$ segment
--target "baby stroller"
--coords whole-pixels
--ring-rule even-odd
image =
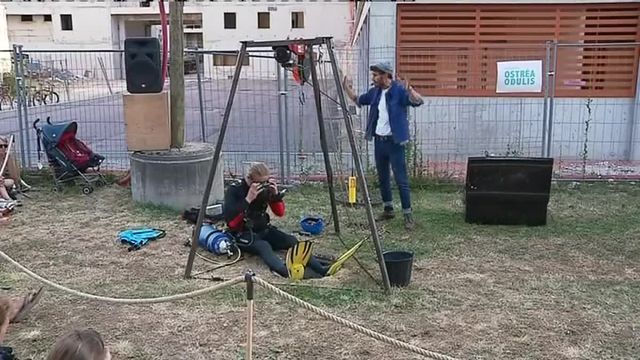
[[[73,122],[56,124],[52,124],[48,116],[47,121],[40,129],[37,125],[40,119],[36,120],[33,125],[37,135],[38,141],[38,159],[40,160],[41,152],[43,147],[48,159],[49,168],[53,169],[55,186],[54,190],[58,191],[62,190],[62,185],[71,182],[76,183],[81,180],[83,194],[87,195],[93,192],[95,186],[103,186],[107,184],[106,180],[103,175],[99,172],[99,167],[106,158],[95,153],[81,141],[76,138],[77,128],[77,123]],[[85,173],[90,169],[94,171],[89,174]]]

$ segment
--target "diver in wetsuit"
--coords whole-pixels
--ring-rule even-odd
[[[275,216],[282,217],[285,213],[285,205],[283,199],[284,193],[278,191],[275,181],[270,178],[270,171],[264,163],[256,163],[250,168],[247,176],[229,186],[225,194],[223,209],[223,214],[230,233],[235,236],[237,245],[242,251],[259,255],[269,267],[271,271],[283,277],[288,277],[288,271],[285,263],[274,251],[286,250],[295,246],[298,241],[295,236],[282,232],[270,223],[270,217],[267,211],[269,207]],[[311,256],[308,267],[320,276],[326,276],[329,268],[321,264],[315,257]]]

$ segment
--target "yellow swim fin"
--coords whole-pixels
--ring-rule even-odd
[[[344,253],[332,264],[327,272],[327,275],[331,276],[338,272],[342,267],[347,260],[351,258],[364,243],[365,238],[357,243],[351,248]]]
[[[298,242],[294,247],[288,249],[286,256],[286,265],[290,278],[294,280],[302,280],[304,276],[305,269],[311,257],[312,253],[313,243],[310,241],[307,240]]]

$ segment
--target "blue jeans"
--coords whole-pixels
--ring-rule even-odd
[[[391,137],[381,137],[375,136],[374,144],[375,148],[374,150],[376,166],[382,199],[385,205],[385,208],[389,208],[392,203],[392,196],[390,176],[390,167],[393,171],[394,177],[399,190],[402,208],[404,213],[411,212],[410,190],[405,157],[405,146],[400,145],[395,143]]]

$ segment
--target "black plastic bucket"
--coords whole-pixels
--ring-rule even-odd
[[[414,256],[413,252],[403,251],[388,251],[383,253],[383,257],[389,278],[391,286],[400,287],[404,287],[409,285],[411,278],[412,268]]]

